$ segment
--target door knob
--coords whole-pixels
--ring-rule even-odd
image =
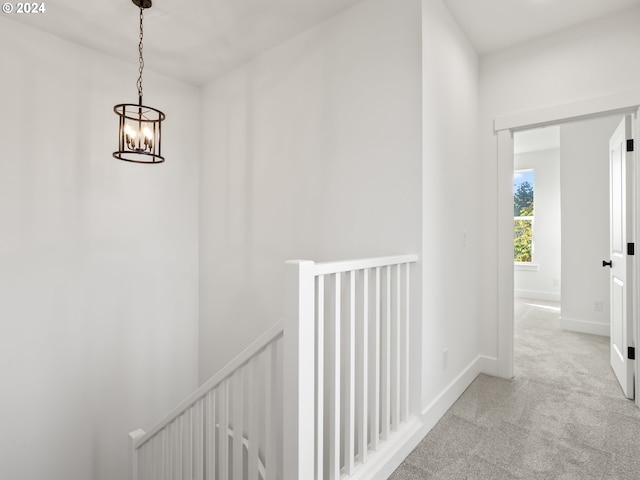
[[[608,266],[611,268],[612,268],[612,261],[608,261],[608,262],[603,260],[602,263],[602,265],[603,267]]]

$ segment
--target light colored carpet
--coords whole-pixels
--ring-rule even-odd
[[[505,380],[483,375],[479,376],[418,446],[392,475],[390,480],[443,479],[569,479],[640,480],[640,412],[633,403],[624,397],[609,366],[609,338],[563,331],[558,328],[559,303],[519,299],[516,303],[515,379]]]

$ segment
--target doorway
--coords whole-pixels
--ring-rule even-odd
[[[518,329],[519,313],[534,308],[544,308],[546,319],[555,317],[555,331],[562,336],[564,332],[575,332],[610,337],[609,271],[602,268],[601,261],[609,256],[609,171],[608,150],[610,138],[623,117],[619,114],[583,119],[514,132],[514,270],[515,334],[519,342],[526,341],[526,332],[535,332],[535,328]],[[515,361],[520,366],[518,355],[516,348]],[[526,217],[515,216],[522,213],[531,215]]]
[[[514,306],[513,237],[513,208],[514,132],[542,126],[558,124],[565,121],[600,117],[604,115],[629,113],[633,115],[633,135],[638,139],[638,100],[632,96],[628,100],[610,97],[589,100],[561,106],[499,118],[495,120],[495,131],[497,136],[498,230],[498,375],[507,378],[514,377],[514,322],[513,312]],[[634,343],[639,343],[637,323],[637,312],[632,319],[634,326]],[[633,181],[636,191],[640,185],[640,177],[636,170]],[[634,268],[633,279],[638,280],[637,256],[633,260]],[[637,307],[638,299],[633,298],[634,312],[638,311]],[[638,225],[634,225],[634,236],[638,237]],[[632,207],[638,211],[637,198]],[[636,404],[640,400],[636,391]]]

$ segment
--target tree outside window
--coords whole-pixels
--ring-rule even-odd
[[[532,263],[533,247],[534,200],[534,174],[533,170],[522,170],[514,172],[514,262]]]

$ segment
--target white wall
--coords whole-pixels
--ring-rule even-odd
[[[584,24],[568,30],[482,57],[480,64],[480,84],[481,88],[480,119],[481,176],[477,179],[484,189],[479,197],[478,210],[484,228],[482,232],[482,276],[477,278],[481,283],[482,313],[482,350],[489,355],[497,353],[497,249],[496,182],[498,170],[513,167],[496,163],[496,139],[493,132],[493,120],[502,115],[600,96],[636,88],[640,81],[640,63],[637,56],[637,46],[640,42],[640,8],[635,8],[612,17]]]
[[[205,132],[210,145],[203,155],[201,185],[200,381],[204,381],[283,315],[283,273],[285,260],[299,258],[324,261],[420,251],[421,151],[420,111],[420,6],[417,0],[366,0],[208,84],[204,89]],[[419,288],[418,270],[414,287]]]
[[[609,139],[622,119],[621,114],[563,124],[560,128],[561,135],[562,229],[562,294],[560,327],[594,334],[609,335],[609,270],[602,267],[602,260],[609,259]],[[602,311],[595,311],[594,302],[602,302]]]
[[[450,385],[474,363],[479,351],[478,286],[482,274],[478,269],[479,258],[486,253],[480,251],[479,238],[484,226],[478,219],[478,195],[481,187],[478,183],[477,123],[478,119],[478,58],[467,39],[440,0],[424,0],[423,5],[423,199],[423,247],[424,257],[423,280],[423,407],[431,405]],[[443,350],[448,350],[446,367],[443,360]],[[438,416],[431,411],[430,421]],[[466,246],[462,240],[466,232]]]
[[[110,480],[128,478],[129,430],[148,428],[197,385],[197,274],[198,138],[189,121],[198,110],[198,90],[173,80],[145,71],[145,100],[165,110],[167,117],[163,149],[168,162],[150,167],[117,161],[110,156],[117,143],[117,118],[112,105],[136,99],[137,64],[127,64],[0,17],[0,63],[3,67],[0,94],[0,216],[2,223],[0,246],[0,478],[18,480]]]
[[[282,262],[293,257],[320,260],[425,251],[425,266],[412,285],[422,290],[423,311],[421,331],[413,331],[414,351],[421,351],[424,389],[419,401],[431,426],[481,369],[491,371],[495,364],[478,362],[478,264],[481,253],[478,241],[481,224],[477,221],[478,171],[477,155],[478,57],[440,0],[367,0],[205,86],[205,128],[212,147],[203,158],[201,181],[201,292],[200,381],[204,380],[282,315]],[[446,366],[443,362],[443,349],[448,349]]]
[[[537,270],[515,266],[514,278],[515,292],[516,296],[536,299],[560,301],[561,257],[561,213],[560,190],[560,153],[558,149],[522,153],[514,156],[514,170],[534,169],[535,197],[535,214],[533,238],[534,248],[532,264],[537,266]]]

